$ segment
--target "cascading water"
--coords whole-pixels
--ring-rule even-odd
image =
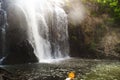
[[[27,25],[28,25],[27,28],[29,40],[32,45],[33,46],[35,55],[36,55],[40,62],[48,61],[52,59],[55,59],[68,57],[69,50],[68,37],[67,24],[68,26],[67,15],[62,7],[62,4],[64,4],[64,1],[60,0],[15,0],[14,5],[15,3],[16,7],[20,8],[22,12],[23,12],[26,19]]]

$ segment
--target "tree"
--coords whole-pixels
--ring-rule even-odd
[[[97,0],[95,1],[101,5],[104,10],[105,8],[107,12],[108,13],[109,13],[112,18],[113,18],[115,22],[119,23],[120,17],[120,0]],[[107,7],[108,8],[106,8],[106,7]]]

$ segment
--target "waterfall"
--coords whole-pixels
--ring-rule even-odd
[[[29,42],[30,42],[34,49],[34,52],[36,56],[39,60],[39,62],[43,62],[47,60],[48,61],[52,59],[56,59],[68,57],[69,50],[68,37],[68,24],[67,15],[62,7],[64,3],[64,1],[60,0],[14,0],[15,2],[14,1],[15,6],[19,8],[23,12],[26,19],[27,24],[27,28],[28,38]]]

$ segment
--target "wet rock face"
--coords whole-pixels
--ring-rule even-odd
[[[4,23],[3,22],[3,12],[4,11],[0,10],[0,45],[2,41],[2,36],[1,38],[2,34],[2,27]],[[2,53],[2,46],[0,46],[0,53]],[[1,56],[3,54],[0,54],[0,58]]]
[[[0,1],[0,59],[2,56],[4,51],[3,50],[4,45],[3,47],[4,40],[3,37],[4,33],[4,29],[6,24],[5,14],[4,7],[1,6],[3,5],[1,0]]]
[[[3,10],[0,9],[0,26],[4,25],[4,15]]]

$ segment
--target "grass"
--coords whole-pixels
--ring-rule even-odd
[[[90,70],[92,71],[88,73],[85,73],[87,74],[83,76],[83,79],[77,79],[80,80],[120,80],[120,64],[116,64],[112,63],[114,64],[100,64]]]

